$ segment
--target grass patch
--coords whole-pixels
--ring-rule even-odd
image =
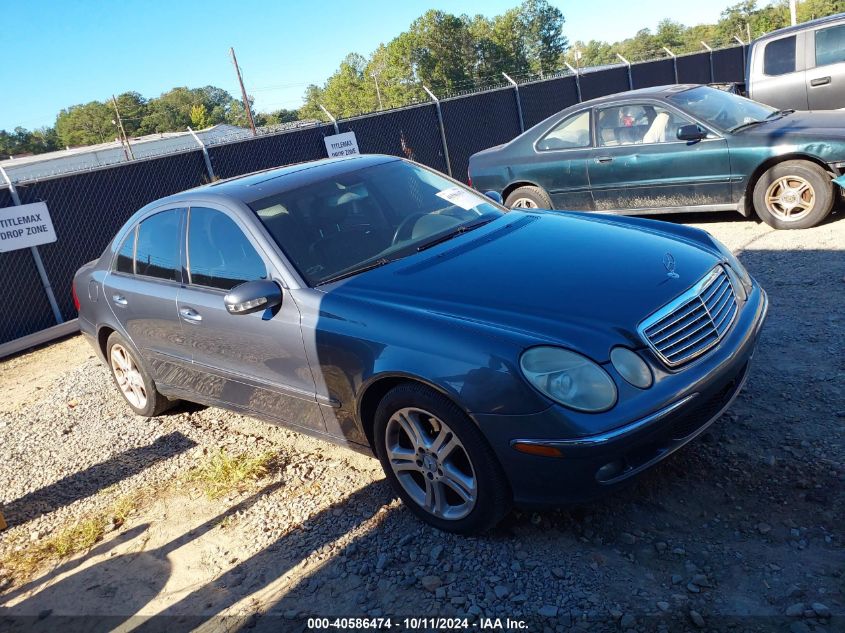
[[[128,517],[138,506],[140,495],[128,495],[117,499],[111,508],[83,519],[71,526],[58,531],[40,541],[26,545],[22,550],[12,552],[0,562],[0,567],[10,571],[15,578],[21,580],[31,577],[46,561],[65,558],[89,549],[102,539],[108,527],[122,525]]]
[[[209,499],[216,499],[233,492],[242,492],[248,489],[268,474],[271,466],[277,458],[276,452],[269,451],[256,456],[245,453],[234,455],[222,448],[211,454],[204,463],[191,469],[186,476],[186,480],[199,486]]]

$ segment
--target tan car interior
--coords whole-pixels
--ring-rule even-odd
[[[635,144],[648,144],[668,142],[675,140],[673,131],[688,122],[657,106],[633,106],[627,105],[607,108],[599,111],[597,128],[599,141],[599,145],[604,147]]]

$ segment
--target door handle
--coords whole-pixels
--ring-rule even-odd
[[[181,308],[179,311],[182,319],[190,323],[198,323],[202,321],[202,316],[196,311],[192,308]]]
[[[814,87],[819,86],[826,85],[831,83],[831,79],[830,75],[825,77],[816,78],[810,80],[810,85]]]
[[[596,163],[603,164],[609,163],[612,162],[613,158],[609,156],[600,156],[602,157],[597,157],[594,159]]]
[[[114,294],[112,297],[113,302],[118,305],[121,306],[126,306],[128,305],[128,301],[123,295],[119,294]]]

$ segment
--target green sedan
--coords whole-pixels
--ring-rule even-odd
[[[776,109],[721,90],[699,85],[672,85],[620,93],[580,103],[546,119],[507,144],[481,151],[469,159],[469,179],[477,190],[498,192],[510,208],[549,208],[628,214],[651,214],[735,210],[748,217],[754,214],[776,229],[795,229],[816,226],[829,214],[840,189],[832,183],[845,169],[845,111],[798,112]]]

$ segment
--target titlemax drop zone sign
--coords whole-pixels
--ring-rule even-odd
[[[324,137],[328,158],[333,158],[360,154],[355,133],[350,131],[339,134]]]
[[[56,235],[45,201],[0,209],[0,252],[14,251],[56,241]]]

